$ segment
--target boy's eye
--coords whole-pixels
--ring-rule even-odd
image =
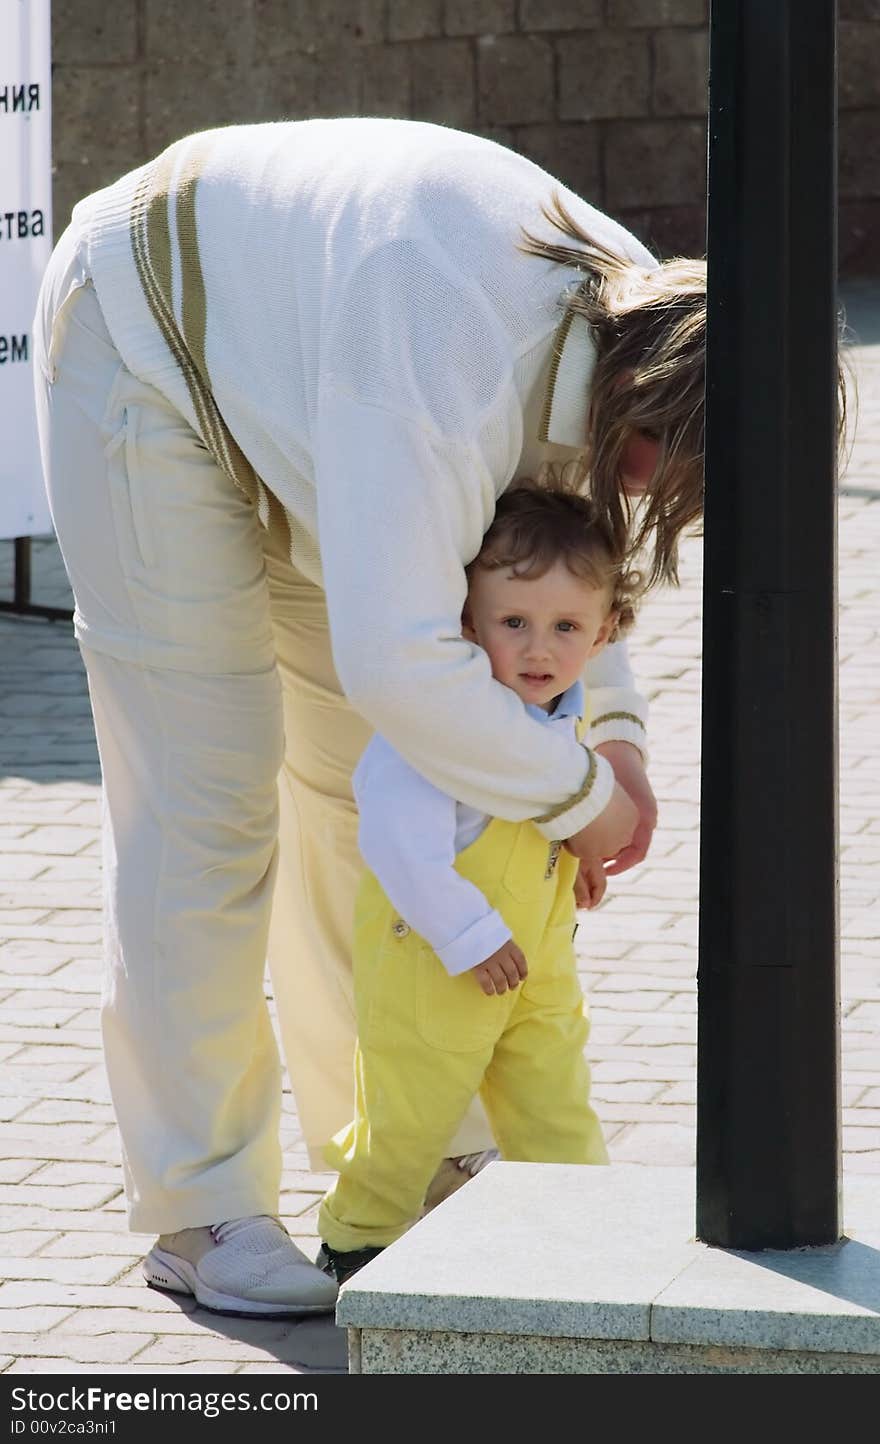
[[[558,629],[565,632],[575,631],[575,625],[569,621],[562,621],[557,624]]]
[[[504,618],[503,625],[512,629],[519,629],[524,625],[523,618],[516,616]]]

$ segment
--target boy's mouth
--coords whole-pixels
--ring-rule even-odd
[[[521,676],[526,682],[537,685],[549,683],[553,680],[553,674],[522,673]]]

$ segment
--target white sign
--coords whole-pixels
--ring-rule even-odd
[[[33,392],[33,319],[39,285],[52,249],[51,200],[51,68],[50,0],[0,0],[0,539],[49,533],[52,526],[42,480]]]

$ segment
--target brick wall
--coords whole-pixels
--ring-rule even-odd
[[[228,122],[359,113],[410,116],[477,131],[524,152],[596,204],[619,217],[659,252],[703,253],[704,242],[705,130],[708,0],[197,0],[53,0],[55,231],[59,235],[77,198],[145,160],[180,134]],[[848,274],[880,274],[880,0],[840,0],[840,269]]]

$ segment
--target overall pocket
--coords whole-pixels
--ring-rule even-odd
[[[554,922],[547,927],[536,952],[530,960],[529,974],[522,985],[522,993],[525,1001],[553,1012],[567,1012],[582,1006],[583,994],[578,976],[573,941],[573,921]]]
[[[437,955],[425,944],[416,956],[416,1025],[421,1038],[432,1047],[450,1052],[474,1052],[491,1048],[504,1030],[518,990],[509,991],[502,995],[487,996],[469,971],[453,977],[448,974]]]
[[[534,825],[527,823],[517,826],[511,849],[501,875],[502,889],[518,902],[532,902],[549,906],[555,893],[555,883],[546,877],[550,849],[550,845]]]

